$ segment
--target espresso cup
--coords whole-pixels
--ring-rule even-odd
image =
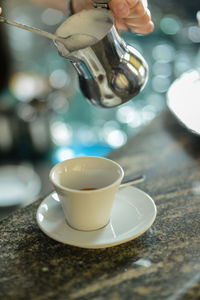
[[[50,179],[57,193],[62,206],[65,217],[68,224],[75,229],[79,230],[90,231],[100,229],[109,223],[112,208],[116,193],[124,175],[122,167],[117,163],[109,159],[98,157],[83,157],[75,158],[63,161],[53,167],[50,173]]]

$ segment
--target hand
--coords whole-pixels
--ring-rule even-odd
[[[134,32],[143,34],[147,34],[153,31],[154,26],[151,20],[150,10],[142,4],[141,0],[112,0],[109,2],[109,6],[114,15],[115,19],[115,24],[118,29],[125,30],[130,30]],[[72,7],[75,13],[84,9],[91,8],[93,7],[93,2],[90,0],[72,0]]]
[[[151,20],[151,15],[149,9],[143,5],[142,1],[138,0],[111,0],[110,4],[110,8],[114,14],[117,28],[122,30],[126,30],[128,29],[134,32],[143,34],[147,34],[153,31],[154,27],[154,26]]]

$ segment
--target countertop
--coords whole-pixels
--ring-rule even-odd
[[[104,249],[93,250],[64,245],[49,238],[40,230],[36,222],[36,212],[42,198],[29,206],[19,210],[0,222],[0,299],[88,299],[95,299],[99,300],[108,299],[117,300],[164,299],[173,300],[200,299],[200,137],[193,135],[181,126],[177,122],[168,112],[164,112],[140,133],[128,141],[125,146],[113,152],[109,157],[120,163],[124,167],[126,178],[142,174],[146,174],[146,180],[136,186],[151,196],[155,201],[158,211],[156,219],[151,228],[138,238],[122,245]]]

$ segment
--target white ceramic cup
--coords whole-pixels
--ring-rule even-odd
[[[75,229],[88,231],[100,229],[101,228],[108,224],[110,217],[112,208],[116,193],[124,175],[122,167],[115,162],[109,159],[98,157],[82,157],[66,160],[54,166],[50,173],[50,179],[58,195],[68,224]],[[84,189],[91,189],[94,188],[94,190],[81,190]]]

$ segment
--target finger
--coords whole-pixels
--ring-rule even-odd
[[[154,26],[153,22],[149,22],[146,26],[140,26],[128,25],[127,23],[128,28],[132,31],[136,33],[142,34],[146,34],[150,33],[154,30]]]
[[[111,0],[109,4],[109,6],[112,11],[116,17],[123,18],[127,17],[129,14],[129,6],[126,0]],[[132,0],[134,1],[136,0]]]
[[[130,6],[130,9],[129,16],[135,17],[139,18],[143,16],[143,15],[148,13],[149,15],[149,10],[143,6],[143,4],[138,0],[136,4],[135,2],[135,5]],[[131,0],[126,0],[129,1]]]
[[[138,0],[136,4],[132,4],[132,7],[130,8],[130,12],[128,17],[124,19],[125,24],[127,25],[130,30],[135,32],[137,33],[146,34],[152,32],[154,28],[153,22],[151,20],[151,14],[147,6],[144,7],[142,3]],[[126,0],[130,2],[131,0]]]
[[[144,15],[143,16],[139,18],[135,18],[131,16],[127,18],[123,19],[125,20],[123,21],[129,25],[138,26],[146,26],[151,20],[150,16],[146,14]]]
[[[149,9],[147,8],[144,10],[140,10],[140,13],[138,13],[135,9],[131,9],[128,17],[126,18],[142,18],[146,16],[146,18],[150,17],[148,18],[151,19],[151,13]]]
[[[140,1],[141,0],[126,0],[126,1],[129,6],[129,8],[132,8],[136,6]]]
[[[143,9],[147,9],[148,8],[148,4],[147,0],[126,0],[130,8],[134,8],[139,3],[145,8]]]
[[[127,25],[123,22],[123,20],[119,18],[115,18],[115,25],[118,30],[128,30],[128,29]]]
[[[2,8],[0,6],[0,15],[2,12]]]

